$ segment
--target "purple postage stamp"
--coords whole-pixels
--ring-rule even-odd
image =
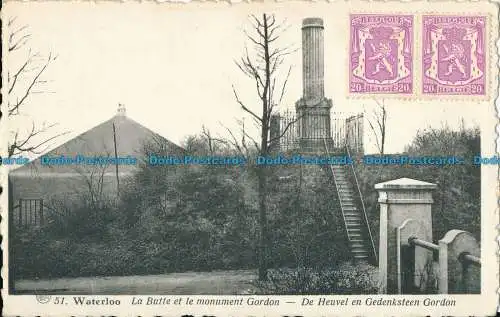
[[[411,94],[413,90],[413,19],[413,15],[354,14],[350,15],[350,60],[349,89],[351,93],[362,94]]]
[[[426,95],[486,95],[486,90],[485,72],[486,68],[485,34],[486,16],[457,16],[429,15],[423,17],[422,62],[422,93]]]

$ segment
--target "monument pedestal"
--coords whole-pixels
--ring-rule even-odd
[[[332,106],[332,100],[324,98],[320,100],[306,100],[302,97],[296,104],[296,110],[298,121],[298,130],[300,149],[306,152],[325,152],[325,139],[328,143],[328,148],[332,149],[331,145],[333,144],[330,133],[331,125],[330,110]]]
[[[435,184],[407,178],[398,179],[376,184],[375,189],[379,192],[380,216],[379,257],[379,294],[393,294],[398,293],[398,261],[397,257],[398,251],[397,234],[397,230],[409,219],[417,223],[422,232],[418,238],[427,241],[432,241],[432,224],[431,207],[433,202],[432,197],[432,191],[438,186]],[[422,250],[426,254],[422,264],[432,260],[432,253],[427,250]],[[414,272],[423,271],[424,267],[417,267]]]

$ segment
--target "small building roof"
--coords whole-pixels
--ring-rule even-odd
[[[432,183],[421,181],[409,178],[401,178],[376,184],[375,185],[375,189],[434,189],[438,186]]]
[[[116,136],[117,157],[135,157],[140,161],[145,143],[149,141],[161,142],[165,146],[172,149],[172,153],[178,153],[183,150],[181,147],[152,131],[126,116],[124,107],[120,104],[117,114],[110,119],[79,135],[56,148],[9,173],[13,177],[18,176],[55,174],[53,176],[64,176],[60,174],[75,173],[75,165],[42,165],[40,160],[42,156],[55,157],[59,157],[62,155],[68,157],[73,157],[80,155],[91,157],[106,157],[115,158],[115,153],[114,142]],[[119,165],[120,172],[127,172],[135,169],[137,166],[129,165]]]

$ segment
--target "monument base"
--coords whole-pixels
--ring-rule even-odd
[[[296,111],[298,119],[298,128],[299,144],[300,150],[306,152],[321,153],[325,153],[325,140],[327,141],[329,149],[331,146],[331,134],[330,111],[332,106],[332,102],[330,99],[324,98],[314,100],[302,98],[296,102]]]
[[[325,155],[327,152],[327,148],[329,154],[336,154],[334,155],[342,154],[344,150],[339,148],[336,148],[334,140],[331,138],[301,138],[299,141],[299,145],[300,151],[304,153],[318,154]],[[326,144],[326,149],[325,147]]]

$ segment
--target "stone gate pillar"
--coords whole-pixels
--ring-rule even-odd
[[[392,294],[397,293],[398,278],[397,273],[397,237],[396,230],[408,219],[412,219],[418,222],[424,236],[417,238],[427,241],[432,242],[432,227],[431,206],[433,202],[432,197],[432,191],[438,186],[435,184],[407,178],[401,178],[394,180],[376,184],[375,187],[379,194],[378,201],[380,205],[380,225],[379,248],[379,293],[384,294]]]
[[[279,114],[272,114],[270,118],[270,148],[271,152],[276,152],[280,151],[280,135],[281,133],[280,128],[280,124],[281,118]]]

